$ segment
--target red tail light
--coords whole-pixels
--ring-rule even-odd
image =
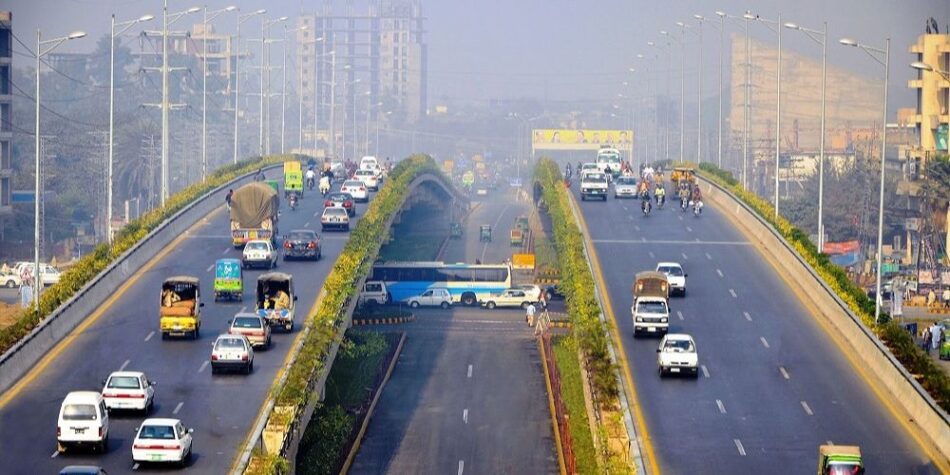
[[[359,189],[359,191],[366,191],[366,188],[362,186]]]
[[[57,427],[57,437],[60,437],[61,435],[61,428],[59,427]]]
[[[289,241],[285,241],[284,244],[284,248],[288,249],[292,248],[292,243]]]
[[[332,201],[330,200],[325,200],[324,206],[327,207],[329,207],[333,205]]]
[[[351,201],[348,200],[343,203],[344,208],[351,208],[353,205],[352,201]]]
[[[248,361],[249,357],[247,353],[245,353],[244,355],[243,353],[241,360],[244,361]]]
[[[307,247],[309,248],[307,249],[315,249],[316,247],[316,243],[314,242],[310,242]]]
[[[212,361],[216,361],[218,360],[218,356],[216,354],[212,354],[211,359]]]
[[[101,438],[103,437],[103,427],[100,426],[98,429],[98,437]]]

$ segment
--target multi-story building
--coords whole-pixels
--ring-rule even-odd
[[[0,11],[0,223],[12,214],[12,152],[11,145],[13,132],[12,127],[12,92],[11,88],[12,60],[12,12]]]
[[[936,71],[919,70],[918,78],[908,81],[908,87],[917,91],[917,112],[909,117],[909,122],[915,125],[919,139],[919,145],[909,150],[907,158],[911,164],[910,169],[920,170],[927,160],[939,153],[948,153],[948,128],[950,128],[950,34],[925,34],[918,37],[918,42],[910,46],[909,52],[915,56],[915,61],[925,63]]]
[[[412,0],[380,0],[364,14],[356,13],[352,6],[339,15],[329,5],[310,15],[298,17],[296,34],[298,71],[296,84],[311,118],[317,110],[316,119],[305,127],[304,142],[311,143],[316,137],[319,148],[329,148],[346,156],[355,155],[361,145],[366,150],[370,141],[366,119],[381,120],[388,117],[414,124],[425,115],[427,104],[427,55],[424,37],[424,18],[419,4]]]

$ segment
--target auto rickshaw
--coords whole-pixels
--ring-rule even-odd
[[[513,246],[519,246],[523,245],[524,241],[524,233],[520,228],[515,228],[510,231],[510,244]]]
[[[241,261],[238,259],[226,258],[216,260],[215,265],[214,294],[215,302],[227,300],[243,301],[243,278]]]
[[[670,181],[673,183],[678,183],[684,181],[691,183],[695,183],[694,169],[687,167],[676,167],[670,174]]]
[[[198,278],[190,276],[175,276],[165,279],[162,285],[159,316],[160,316],[160,328],[162,339],[166,339],[171,336],[189,336],[195,340],[199,337],[201,321],[200,316],[200,308],[204,305],[200,300],[200,282]]]
[[[265,180],[264,183],[271,187],[278,193],[280,192],[280,184],[278,180]]]
[[[516,227],[524,232],[527,232],[529,228],[529,221],[527,216],[521,215],[516,220]]]
[[[297,297],[294,293],[293,279],[290,274],[278,272],[271,272],[260,275],[257,280],[256,293],[256,312],[273,327],[282,326],[286,332],[292,331],[294,323],[294,310]]]
[[[865,473],[860,448],[856,446],[832,445],[821,445],[819,448],[819,457],[817,471],[817,475],[826,475],[849,474],[860,475]]]
[[[939,345],[938,356],[940,360],[950,360],[950,334],[947,332],[950,331],[950,320],[944,320],[939,324],[943,327],[942,340]]]
[[[303,174],[300,162],[296,161],[288,161],[283,163],[284,179],[284,192],[285,198],[289,197],[291,192],[296,192],[301,198],[304,194],[304,187]]]
[[[457,222],[453,222],[450,226],[450,237],[453,239],[458,239],[462,237],[463,232],[461,224]]]
[[[480,226],[480,241],[491,242],[492,238],[492,232],[491,225],[485,224]]]

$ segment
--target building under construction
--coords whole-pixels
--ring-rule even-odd
[[[342,6],[326,3],[315,12],[301,14],[297,21],[297,90],[301,91],[304,107],[317,111],[315,123],[304,128],[304,142],[316,144],[318,149],[335,156],[353,157],[369,151],[369,143],[377,138],[370,133],[370,119],[378,128],[379,122],[415,124],[425,115],[427,104],[427,59],[424,24],[421,7],[417,1],[379,0],[361,12],[349,2]]]

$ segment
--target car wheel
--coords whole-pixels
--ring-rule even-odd
[[[16,286],[15,282],[12,280],[8,280],[5,285],[6,285],[7,288],[15,288]]]
[[[441,304],[441,308],[446,309],[448,309],[450,306],[449,302],[443,301]]]
[[[665,376],[665,373],[662,366],[659,366],[658,369],[658,373],[661,378]]]
[[[272,340],[270,336],[269,336],[266,341],[265,344],[265,350],[269,350],[270,349],[272,344]]]
[[[251,360],[247,366],[246,369],[245,373],[247,374],[251,374],[253,371],[254,366],[253,364],[253,360]]]
[[[164,332],[162,332],[161,335],[161,339],[163,340],[167,340],[169,337],[168,333]]]
[[[218,369],[216,366],[212,365],[211,366],[211,374],[214,375],[218,373]]]
[[[467,294],[463,294],[462,299],[461,299],[464,305],[468,306],[472,306],[476,304],[476,298],[474,294],[468,293]]]
[[[582,201],[586,201],[586,195],[582,194]]]
[[[419,302],[415,301],[411,301],[409,306],[412,308],[418,308],[419,306]]]
[[[286,324],[285,327],[284,326],[286,332],[291,332],[293,328],[293,322]]]
[[[496,307],[496,303],[492,301],[490,301],[486,303],[486,308],[491,309],[497,308]]]
[[[108,449],[108,434],[106,434],[106,435],[99,444],[98,449],[98,453],[102,454],[106,453]]]

